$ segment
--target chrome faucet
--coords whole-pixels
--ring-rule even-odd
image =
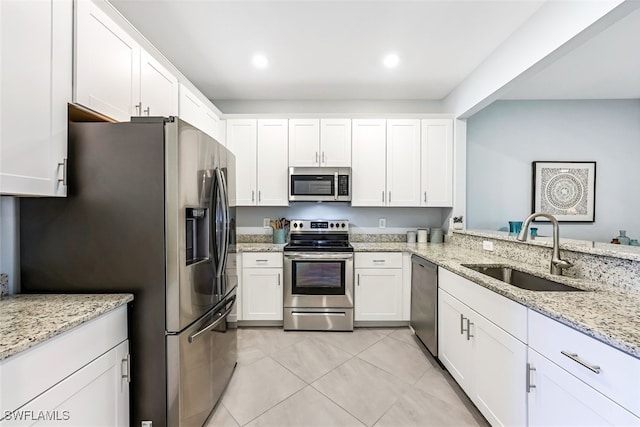
[[[553,231],[553,251],[550,266],[550,273],[554,275],[562,275],[562,269],[571,267],[572,265],[569,261],[560,259],[559,240],[559,225],[557,219],[552,215],[544,213],[533,213],[526,218],[521,230],[517,236],[517,240],[524,242],[527,240],[527,231],[532,220],[538,217],[543,217],[547,219],[552,223]]]

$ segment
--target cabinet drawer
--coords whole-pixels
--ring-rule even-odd
[[[438,286],[494,323],[521,341],[527,343],[527,308],[480,285],[447,270],[443,268],[438,268]]]
[[[267,252],[257,252],[253,253],[243,253],[243,268],[281,268],[283,265],[283,257],[282,253],[278,252],[269,253]]]
[[[640,360],[539,313],[529,310],[529,346],[584,382],[635,414],[640,416]],[[599,370],[598,374],[589,367]]]
[[[354,260],[354,268],[402,268],[402,252],[396,252],[388,253],[386,252],[367,252],[363,253],[356,253]]]

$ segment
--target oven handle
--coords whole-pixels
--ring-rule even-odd
[[[346,260],[353,259],[353,253],[332,253],[320,252],[306,253],[288,252],[284,254],[285,259],[298,260],[302,259],[309,260],[323,260],[327,259],[332,260]]]

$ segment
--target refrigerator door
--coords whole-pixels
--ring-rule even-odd
[[[172,427],[199,427],[203,425],[217,403],[230,379],[236,364],[237,356],[237,329],[229,328],[227,319],[235,304],[236,296],[233,292],[228,298],[200,320],[179,334],[167,336],[168,389],[167,387],[168,419],[167,426]]]
[[[165,154],[166,169],[165,182],[166,194],[167,278],[166,285],[167,331],[173,333],[181,331],[210,310],[221,300],[219,280],[215,271],[218,260],[224,253],[224,245],[218,242],[224,239],[217,237],[220,222],[225,220],[219,208],[222,203],[219,199],[217,168],[219,163],[217,142],[196,128],[176,118],[165,126]],[[190,260],[188,255],[192,253],[193,247],[198,247],[201,252],[196,261]],[[200,215],[201,220],[195,218],[194,211]],[[191,243],[187,244],[189,238]]]

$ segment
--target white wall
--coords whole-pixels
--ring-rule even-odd
[[[640,179],[640,100],[595,101],[498,101],[467,120],[467,227],[471,229],[485,229],[496,230],[507,225],[508,220],[523,220],[531,211],[531,195],[532,161],[556,160],[597,161],[595,223],[561,223],[561,237],[609,242],[622,229],[626,229],[632,238],[640,238],[640,201],[636,189]],[[551,227],[539,225],[539,233],[549,235]]]

